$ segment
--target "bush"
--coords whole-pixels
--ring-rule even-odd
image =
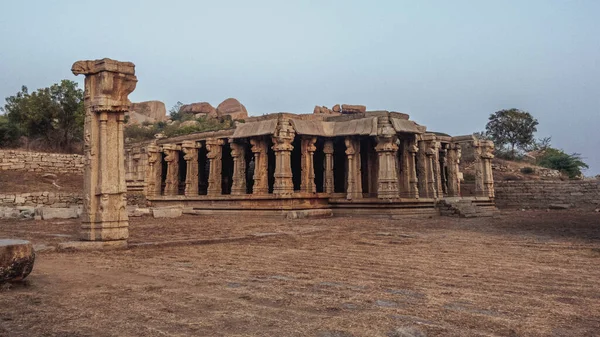
[[[544,167],[557,170],[567,175],[571,180],[582,176],[582,169],[588,168],[587,164],[583,161],[579,153],[568,154],[561,150],[553,148],[548,148],[538,160],[538,165]]]
[[[536,171],[533,168],[529,167],[524,167],[520,169],[520,172],[524,174],[532,174]]]
[[[125,139],[129,139],[135,142],[153,139],[155,134],[159,132],[158,128],[155,126],[151,127],[147,127],[133,124],[135,125],[129,125],[125,126],[124,131],[124,135]]]

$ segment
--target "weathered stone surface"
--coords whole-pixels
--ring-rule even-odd
[[[152,209],[153,218],[175,218],[180,216],[184,213],[183,212],[182,208],[156,208]]]
[[[190,121],[185,121],[180,124],[180,127],[192,127],[198,125],[197,121],[193,120],[188,120]]]
[[[82,251],[98,250],[113,249],[122,249],[127,248],[127,240],[113,240],[111,241],[76,241],[62,242],[58,244],[57,249],[59,250]]]
[[[332,111],[336,113],[341,113],[342,109],[341,111],[341,106],[338,104],[337,104],[332,107]]]
[[[35,257],[35,253],[32,245],[29,241],[23,240],[0,240],[0,283],[18,281],[22,280],[29,275],[33,268]]]
[[[74,154],[68,154],[46,153],[15,150],[10,150],[2,149],[0,152],[0,171],[6,170],[17,171],[40,172],[55,172],[46,174],[42,178],[42,182],[51,183],[56,180],[56,173],[79,173],[83,172],[84,162],[82,155]]]
[[[84,181],[84,209],[80,235],[82,240],[95,241],[124,240],[128,238],[128,218],[127,211],[124,137],[123,133],[125,114],[132,106],[127,96],[136,88],[135,64],[128,62],[121,62],[105,58],[101,60],[80,61],[73,63],[72,72],[76,75],[85,74],[85,89],[84,156],[85,160]]]
[[[166,107],[164,103],[160,101],[154,100],[156,101],[148,101],[136,103],[132,103],[129,113],[135,113],[144,116],[153,121],[163,121],[167,119],[166,111]]]
[[[222,117],[228,115],[234,120],[238,119],[242,120],[248,118],[248,114],[246,109],[244,105],[240,103],[237,99],[233,98],[229,98],[220,103],[217,107],[217,116]]]
[[[366,106],[362,105],[353,105],[343,104],[341,107],[342,110],[341,110],[343,114],[366,113]]]
[[[41,216],[43,220],[56,219],[67,219],[78,218],[77,208],[73,207],[69,208],[63,208],[43,207],[40,211]]]
[[[495,201],[498,207],[513,208],[532,208],[545,209],[552,205],[568,204],[572,208],[583,208],[592,210],[598,207],[598,200],[600,200],[600,181],[596,180],[570,180],[566,181],[552,180],[540,180],[538,181],[504,181],[496,182],[494,187],[496,195]]]
[[[217,110],[210,103],[206,102],[197,102],[199,103],[194,103],[183,105],[179,111],[185,113],[190,113],[195,114],[197,118],[203,116],[216,117],[217,115]]]

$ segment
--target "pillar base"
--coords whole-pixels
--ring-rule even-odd
[[[80,240],[87,241],[107,241],[128,240],[128,221],[116,221],[114,222],[83,223],[80,232]]]

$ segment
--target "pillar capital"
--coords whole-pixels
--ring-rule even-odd
[[[131,103],[128,98],[129,94],[134,91],[137,81],[135,74],[135,65],[130,62],[121,62],[106,58],[99,60],[76,61],[71,68],[73,74],[78,75],[82,74],[86,76],[85,85],[86,86],[85,99],[91,111],[96,112],[124,112],[129,110]]]
[[[386,136],[380,136],[376,137],[377,143],[375,147],[375,151],[378,152],[393,152],[397,151],[399,147],[398,146],[396,142],[396,138],[397,139],[395,135],[393,136],[390,135]]]

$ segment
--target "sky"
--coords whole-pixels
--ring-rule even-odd
[[[569,153],[579,152],[591,168],[584,172],[589,177],[600,173],[600,1],[594,0],[469,0],[439,1],[369,0],[308,0],[304,1],[256,0],[185,1],[181,0],[24,1],[0,0],[0,99],[15,94],[25,84],[31,91],[69,78],[83,85],[83,78],[72,75],[70,67],[76,60],[108,58],[136,63],[137,89],[129,96],[132,101],[161,100],[170,108],[179,101],[186,103],[207,101],[215,106],[228,97],[235,97],[245,105],[251,115],[279,112],[310,113],[315,105],[362,104],[370,110],[403,111],[429,130],[461,135],[483,130],[490,114],[501,109],[516,108],[530,112],[539,122],[537,138],[552,136],[552,145]]]

